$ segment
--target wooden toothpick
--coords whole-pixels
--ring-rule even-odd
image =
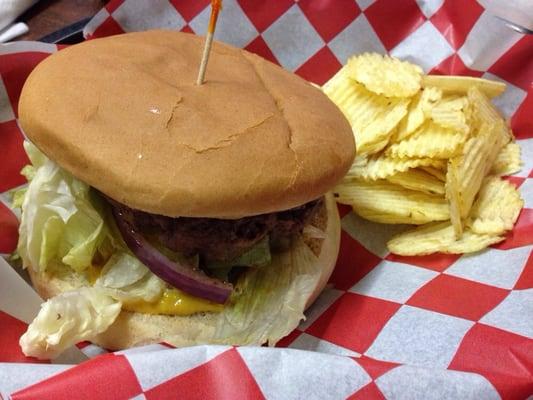
[[[214,34],[219,13],[222,7],[222,0],[211,0],[211,12],[210,19],[203,52],[200,67],[199,72],[196,83],[198,85],[204,84],[205,78],[206,67],[208,62]]]

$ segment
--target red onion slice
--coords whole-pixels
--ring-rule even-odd
[[[112,202],[111,207],[118,228],[126,244],[139,260],[149,268],[153,273],[166,282],[175,287],[194,296],[212,301],[218,303],[225,303],[232,291],[232,285],[207,276],[203,272],[170,260],[149,243],[134,226],[131,211]]]

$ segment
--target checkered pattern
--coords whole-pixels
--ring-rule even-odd
[[[408,398],[525,399],[533,390],[533,217],[533,37],[516,34],[486,12],[475,0],[278,0],[272,3],[253,0],[225,0],[215,37],[257,53],[320,85],[335,73],[351,54],[366,51],[386,52],[421,64],[427,72],[488,77],[506,82],[509,90],[495,101],[510,120],[525,160],[523,170],[508,180],[519,186],[526,203],[516,226],[504,242],[474,256],[438,255],[419,257],[402,257],[389,254],[385,246],[386,239],[395,233],[395,227],[369,223],[340,206],[342,221],[341,252],[330,285],[308,312],[308,318],[294,332],[280,342],[278,346],[310,351],[252,348],[203,347],[171,350],[164,344],[113,355],[87,342],[78,346],[94,359],[26,389],[22,383],[0,394],[16,399],[37,398],[167,398],[174,397],[223,398]],[[19,43],[0,47],[0,254],[12,251],[16,243],[17,218],[10,212],[7,191],[24,183],[18,171],[27,161],[21,149],[22,135],[16,121],[18,96],[27,74],[43,57],[56,50],[56,46],[33,43]],[[86,26],[85,37],[95,38],[128,31],[162,27],[204,34],[209,11],[209,0],[141,1],[112,1]],[[26,361],[13,344],[25,325],[0,312],[0,325],[13,334],[0,336],[0,361]]]
[[[298,398],[321,399],[329,398],[340,399],[399,399],[428,398],[499,399],[499,394],[487,379],[479,374],[427,368],[381,361],[366,357],[353,357],[285,349],[274,350],[263,348],[237,348],[217,346],[201,346],[189,348],[170,350],[150,350],[100,356],[71,369],[56,368],[49,371],[60,373],[45,380],[20,389],[20,382],[10,384],[12,400],[39,399],[164,399],[178,398],[197,399],[292,399]],[[511,398],[522,398],[528,387],[508,386],[513,391]],[[9,372],[22,374],[25,368],[17,365]]]

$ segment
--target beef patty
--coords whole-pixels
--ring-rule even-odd
[[[134,225],[142,232],[158,239],[163,246],[187,256],[198,254],[203,262],[218,261],[229,261],[236,258],[248,250],[267,235],[269,235],[271,246],[274,250],[286,248],[295,236],[301,233],[304,227],[316,211],[323,200],[319,199],[288,210],[274,213],[265,214],[237,219],[227,219],[180,217],[174,218],[152,214],[132,209]]]

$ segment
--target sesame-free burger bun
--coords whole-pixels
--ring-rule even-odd
[[[32,72],[24,85],[19,104],[20,123],[29,139],[42,151],[63,168],[111,198],[134,209],[167,216],[234,218],[285,210],[318,198],[331,189],[348,170],[354,158],[355,146],[351,128],[340,110],[319,90],[303,79],[252,53],[217,42],[212,47],[204,85],[195,85],[204,42],[203,37],[171,31],[146,31],[87,41],[60,51],[43,60]]]

